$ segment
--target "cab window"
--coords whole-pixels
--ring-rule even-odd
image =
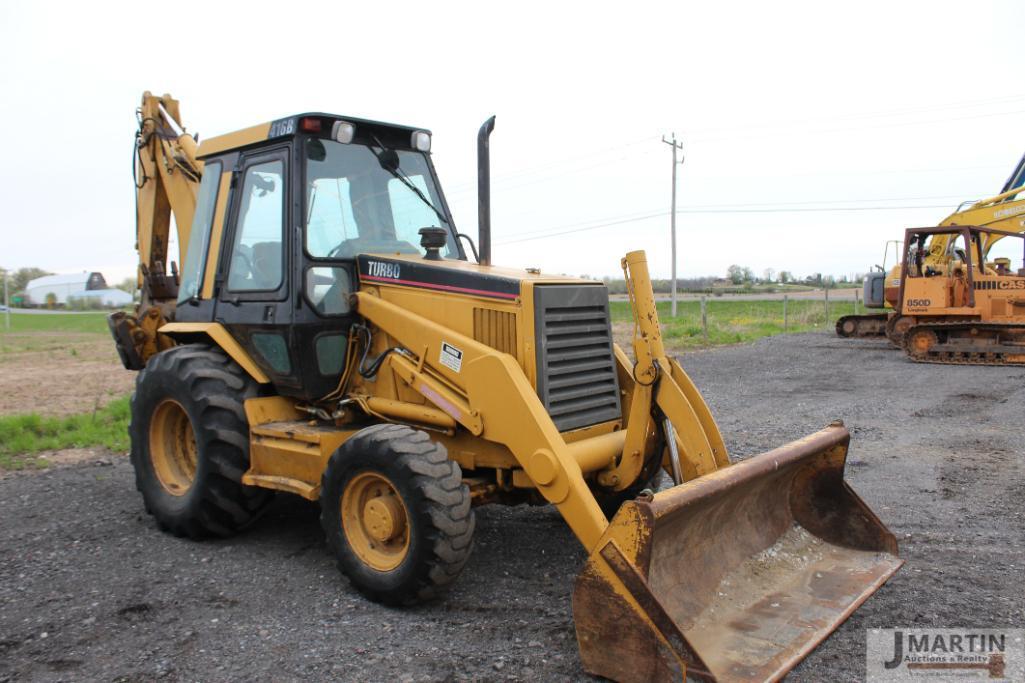
[[[182,303],[198,295],[202,284],[202,278],[206,263],[209,240],[222,170],[221,162],[206,163],[198,192],[196,208],[187,247],[186,254],[181,272],[181,281],[177,303]]]
[[[388,149],[360,144],[343,144],[330,140],[310,139],[305,142],[306,169],[306,252],[315,259],[350,259],[361,253],[390,253],[423,254],[418,231],[424,227],[450,227],[426,155],[420,152]],[[442,255],[458,259],[459,250],[451,233]]]
[[[285,203],[284,165],[280,159],[251,166],[245,171],[237,227],[235,232],[227,281],[229,290],[240,291],[276,290],[281,286],[283,277],[283,222]]]

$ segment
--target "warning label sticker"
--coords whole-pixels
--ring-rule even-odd
[[[445,366],[456,372],[461,372],[461,367],[463,356],[463,351],[452,345],[446,342],[442,342],[440,357],[440,363]]]

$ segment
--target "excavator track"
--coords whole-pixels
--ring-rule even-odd
[[[846,338],[869,338],[886,336],[886,322],[889,314],[877,314],[851,315],[838,318],[836,325],[836,332],[838,336]]]
[[[1025,325],[1009,323],[984,323],[968,321],[934,322],[918,324],[907,329],[903,336],[902,347],[910,359],[916,362],[947,364],[1004,366],[1025,366]]]
[[[885,324],[885,335],[894,346],[901,348],[904,334],[907,330],[917,322],[914,317],[901,315],[897,314],[889,317]]]

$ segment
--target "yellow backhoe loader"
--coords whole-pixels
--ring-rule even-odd
[[[634,361],[611,340],[607,290],[602,283],[491,265],[488,120],[478,133],[479,247],[455,229],[431,161],[430,131],[323,113],[299,114],[197,143],[182,129],[177,101],[145,93],[140,112],[137,177],[141,304],[135,316],[112,316],[111,329],[126,367],[141,369],[132,401],[131,457],[146,509],[170,533],[190,537],[232,534],[253,522],[275,491],[319,501],[327,544],[352,586],[371,599],[398,606],[433,597],[455,578],[471,553],[476,504],[546,502],[556,507],[590,556],[574,587],[573,608],[582,663],[589,672],[622,681],[777,680],[817,645],[901,566],[894,537],[843,479],[849,435],[841,423],[772,451],[732,464],[707,404],[680,365],[664,351],[644,253],[632,251],[622,261],[635,318]],[[165,270],[171,210],[180,236],[182,268]],[[653,493],[648,483],[661,467],[672,475],[674,487]]]
[[[842,337],[873,337],[886,336],[894,346],[900,347],[911,321],[900,315],[896,315],[902,279],[902,261],[899,257],[894,266],[887,272],[885,266],[890,245],[895,244],[899,256],[901,249],[899,241],[889,241],[886,246],[883,266],[865,276],[863,300],[867,309],[888,309],[883,313],[843,316],[836,321],[836,333]],[[984,244],[983,258],[975,263],[983,262],[991,247],[1002,237],[1000,231],[1018,233],[1025,232],[1025,200],[1017,197],[1025,188],[1025,155],[1019,161],[998,195],[975,202],[965,202],[954,212],[939,223],[937,227],[966,226],[980,226],[995,230]],[[921,266],[935,271],[948,271],[954,262],[963,261],[954,244],[959,231],[940,230],[931,235],[927,243],[914,245],[915,250],[921,250]]]

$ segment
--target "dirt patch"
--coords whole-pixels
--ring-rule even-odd
[[[114,399],[130,393],[134,385],[135,373],[123,369],[109,336],[94,334],[34,333],[6,333],[0,352],[0,415],[35,413],[48,416],[59,416],[92,411]]]

